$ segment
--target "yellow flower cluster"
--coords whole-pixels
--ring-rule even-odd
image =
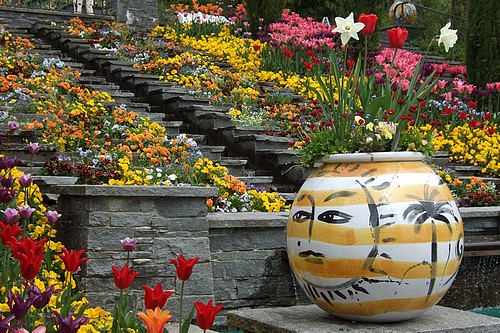
[[[278,212],[289,209],[289,205],[286,205],[286,200],[277,193],[276,192],[258,191],[253,189],[248,191],[248,193],[252,198],[251,200],[253,208],[259,211],[274,212]]]
[[[472,128],[468,123],[449,130],[449,125],[438,135],[433,138],[432,142],[436,151],[450,151],[450,161],[461,162],[482,167],[482,173],[497,175],[500,173],[500,163],[499,159],[500,153],[500,135],[497,127],[491,124],[487,124],[483,127]],[[495,130],[493,134],[487,132],[490,127]]]

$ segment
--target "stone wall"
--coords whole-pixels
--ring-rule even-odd
[[[176,279],[176,270],[169,260],[182,253],[189,258],[197,256],[201,258],[186,286],[187,304],[197,300],[215,299],[216,304],[223,304],[224,308],[217,320],[219,325],[225,326],[225,315],[228,310],[249,307],[287,306],[310,303],[300,288],[296,288],[286,253],[286,235],[287,213],[255,213],[207,214],[206,198],[216,195],[216,189],[201,187],[77,186],[57,186],[51,191],[59,194],[58,211],[63,214],[58,234],[68,248],[78,249],[85,248],[86,254],[90,259],[79,274],[79,287],[86,291],[86,295],[93,304],[111,310],[118,297],[118,291],[114,284],[111,266],[122,267],[127,261],[127,253],[122,249],[120,240],[129,237],[138,239],[137,249],[131,253],[131,264],[135,270],[140,272],[131,287],[131,307],[142,311],[144,293],[141,285],[155,286],[158,281],[166,288],[179,290],[180,284]],[[491,306],[500,304],[500,293],[490,291],[500,285],[498,270],[499,245],[493,251],[477,241],[466,245],[464,260],[454,284],[440,304],[446,306],[468,310],[480,306]],[[178,313],[178,296],[171,296],[168,307],[174,315]],[[489,223],[500,223],[497,209]],[[464,211],[464,215],[474,217],[474,212]],[[465,218],[466,229],[473,228]],[[492,244],[490,239],[485,238],[488,244]]]
[[[266,213],[236,213],[234,214],[212,214],[208,216],[210,230],[209,234],[214,284],[214,294],[218,302],[223,304],[226,310],[243,307],[270,306],[288,306],[297,304],[297,298],[285,248],[287,213],[272,214]]]
[[[206,301],[214,297],[214,292],[206,203],[206,198],[217,194],[216,188],[194,187],[102,186],[75,185],[55,187],[54,192],[59,193],[58,210],[62,215],[58,235],[69,249],[86,249],[86,254],[90,259],[82,267],[79,277],[79,288],[86,291],[86,297],[94,304],[112,310],[120,291],[114,286],[112,265],[122,268],[127,261],[127,252],[123,250],[120,241],[126,237],[135,238],[138,242],[136,250],[130,253],[130,265],[139,273],[130,289],[131,293],[130,303],[133,308],[142,309],[144,293],[142,285],[155,286],[158,281],[167,289],[180,290],[180,282],[176,280],[176,269],[169,261],[182,253],[186,258],[201,257],[185,290],[187,303],[199,300]],[[172,296],[169,302],[169,309],[178,314],[178,297]]]
[[[107,0],[106,4],[109,14],[115,17],[116,21],[119,23],[126,23],[130,26],[140,29],[149,29],[159,24],[158,0],[144,0],[140,1],[134,0]]]
[[[86,292],[87,297],[93,305],[111,310],[119,296],[118,289],[114,286],[112,266],[122,267],[127,261],[127,253],[122,249],[120,240],[129,237],[137,239],[138,243],[136,250],[130,253],[130,263],[135,270],[140,272],[130,289],[131,293],[130,303],[133,308],[143,310],[143,284],[154,287],[158,281],[167,289],[180,290],[180,284],[176,279],[175,267],[168,260],[182,254],[190,258],[199,256],[200,260],[185,288],[187,305],[196,300],[215,299],[216,303],[225,305],[218,320],[220,325],[225,325],[225,311],[245,307],[268,306],[287,306],[297,304],[298,298],[285,251],[287,213],[257,213],[207,214],[206,198],[217,194],[215,188],[184,187],[96,186],[75,185],[52,187],[51,192],[59,194],[57,210],[62,214],[58,230],[58,235],[67,248],[74,249],[86,248],[86,256],[90,258],[83,266],[78,276],[78,287]],[[178,313],[178,296],[171,296],[168,307],[174,315]]]
[[[9,7],[0,6],[0,24],[8,26],[29,29],[34,24],[38,22],[44,21],[62,23],[76,16],[87,22],[98,21],[115,21],[121,23],[125,23],[132,27],[143,30],[149,29],[159,24],[159,19],[158,4],[157,0],[144,0],[140,1],[132,0],[108,0],[106,3],[106,12],[110,15],[101,15],[97,10],[96,15],[78,14],[73,13],[71,7],[66,11],[51,11],[38,9]]]
[[[0,6],[0,25],[25,29],[29,29],[36,23],[43,21],[60,23],[65,22],[76,16],[73,12],[59,12],[36,9],[6,7]],[[111,21],[115,19],[112,16],[102,15],[87,15],[83,14],[78,16],[84,21],[105,21],[103,20]]]

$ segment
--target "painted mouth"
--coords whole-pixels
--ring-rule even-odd
[[[315,264],[323,264],[323,258],[325,257],[324,254],[317,252],[311,251],[313,250],[309,250],[307,251],[303,251],[299,253],[299,257],[304,258],[305,261],[308,262]]]

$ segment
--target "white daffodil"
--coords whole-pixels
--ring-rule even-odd
[[[335,18],[336,26],[333,30],[333,32],[337,32],[341,34],[341,41],[343,45],[346,45],[350,38],[355,38],[353,39],[360,40],[357,33],[365,27],[364,23],[358,22],[354,22],[353,13],[352,11],[347,18],[337,17]]]
[[[439,46],[442,42],[443,43],[445,48],[445,51],[448,52],[449,48],[454,46],[454,45],[457,41],[458,37],[457,34],[457,30],[449,29],[451,26],[451,22],[448,22],[440,31],[440,35],[439,37],[438,44]]]

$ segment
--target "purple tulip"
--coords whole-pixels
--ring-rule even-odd
[[[33,155],[37,154],[39,152],[40,148],[39,144],[37,143],[31,143],[31,141],[27,148],[29,153]]]
[[[0,181],[2,186],[7,188],[11,188],[14,182],[12,176],[7,177],[3,176],[0,176]]]
[[[10,208],[8,208],[4,210],[6,211],[0,211],[4,213],[4,223],[9,224],[13,224],[18,220],[19,216],[20,216],[18,211],[16,209]]]
[[[24,187],[28,187],[32,184],[34,179],[33,178],[31,174],[27,173],[28,174],[22,174],[19,178],[18,180],[20,184]]]
[[[17,191],[16,190],[3,187],[1,187],[0,190],[0,202],[4,203],[5,204],[9,203],[17,193]]]
[[[9,169],[17,165],[20,161],[18,158],[14,158],[2,157],[4,158],[0,158],[0,169]]]
[[[48,219],[48,222],[52,225],[54,225],[59,219],[62,215],[63,214],[59,214],[57,211],[53,211],[49,210],[45,214]]]
[[[26,314],[32,305],[32,300],[28,298],[28,300],[24,300],[24,299],[21,294],[17,290],[14,294],[10,289],[8,292],[8,302],[7,302],[10,309],[10,313],[14,315],[16,319],[21,320]]]
[[[18,208],[19,214],[19,216],[23,219],[29,219],[33,213],[37,209],[32,208],[28,205],[25,205]]]
[[[57,328],[57,332],[62,333],[76,333],[79,329],[81,325],[88,323],[89,319],[85,317],[75,318],[77,319],[72,319],[73,313],[74,312],[70,312],[66,318],[63,318],[60,313],[55,311],[51,312],[55,315],[47,317],[52,320]]]
[[[32,305],[37,309],[41,309],[45,307],[49,303],[50,299],[53,294],[58,293],[62,291],[61,289],[54,289],[56,286],[52,285],[48,288],[47,288],[42,292],[32,281],[31,283],[27,282],[22,282],[28,292],[28,298],[32,301]]]
[[[15,317],[14,315],[10,315],[0,320],[0,333],[6,333],[10,331],[11,327],[9,326],[9,322],[13,320]]]
[[[8,123],[8,127],[9,131],[13,132],[19,130],[19,123],[18,123],[14,121],[9,121]]]
[[[125,239],[121,240],[121,243],[124,250],[129,252],[134,250],[137,244],[137,240],[133,238],[126,237]]]

